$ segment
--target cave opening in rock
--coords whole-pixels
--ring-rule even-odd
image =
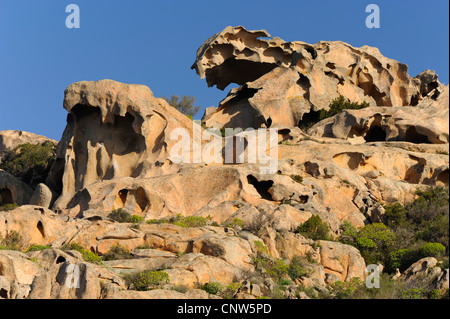
[[[56,264],[62,263],[66,261],[66,258],[62,257],[64,256],[59,256],[56,260]]]
[[[134,195],[136,202],[141,210],[141,211],[145,211],[149,204],[149,201],[146,194],[144,189],[141,187],[139,187],[134,193]]]
[[[8,297],[8,291],[3,288],[1,288],[0,291],[0,298],[7,299]]]
[[[314,125],[320,121],[320,111],[312,111],[312,110],[308,113],[303,114],[302,118],[299,122],[298,126],[301,130],[306,131]]]
[[[233,58],[229,58],[223,63],[210,69],[206,70],[206,77],[209,88],[216,84],[218,89],[223,90],[231,83],[235,83],[239,85],[243,85],[247,83],[252,82],[276,68],[278,64],[272,63],[264,63],[245,60],[237,60]]]
[[[418,144],[428,144],[429,142],[428,137],[422,134],[418,133],[415,127],[414,126],[410,126],[406,131],[404,138],[405,141]]]
[[[376,125],[372,125],[367,133],[364,138],[366,142],[372,142],[385,141],[386,139],[386,133],[381,126]]]
[[[37,228],[42,236],[44,238],[45,238],[45,234],[43,225],[41,221],[40,220],[37,224]]]
[[[273,185],[274,182],[269,180],[270,181],[259,181],[252,175],[247,175],[247,180],[249,184],[253,185],[262,198],[268,200],[273,201],[273,199],[271,195],[268,191]]]
[[[448,187],[449,183],[449,169],[447,169],[439,173],[439,174],[436,179],[437,182],[441,182],[442,183]]]
[[[125,206],[126,200],[127,202],[128,191],[127,189],[123,189],[119,191],[118,195],[123,206]]]
[[[9,204],[14,204],[12,193],[9,189],[5,188],[1,189],[0,190],[0,206],[1,206]]]

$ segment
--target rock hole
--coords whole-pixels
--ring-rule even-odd
[[[126,202],[127,201],[128,191],[127,189],[124,189],[119,191],[118,195],[123,205],[124,207]]]
[[[386,139],[386,133],[381,126],[376,125],[372,125],[364,138],[366,142],[370,142],[385,141]]]
[[[58,264],[62,263],[66,261],[66,258],[62,257],[64,256],[59,256],[56,260],[56,264]]]
[[[41,234],[43,238],[44,236],[45,238],[45,234],[43,225],[41,221],[40,220],[37,224],[37,228]]]
[[[14,202],[13,198],[12,193],[9,189],[5,188],[1,189],[0,190],[0,206],[2,206],[8,204],[13,204]]]
[[[449,169],[447,169],[439,173],[439,174],[436,179],[437,183],[438,182],[444,183],[443,184],[448,186],[449,184]]]
[[[406,131],[404,139],[405,141],[418,144],[425,144],[429,143],[428,137],[422,134],[418,133],[416,128],[414,126],[410,126]]]
[[[149,201],[145,193],[144,189],[140,187],[135,192],[135,198],[136,202],[142,211],[145,211],[149,204]]]
[[[273,199],[271,195],[268,191],[273,185],[274,181],[259,181],[252,175],[247,175],[247,180],[249,184],[253,185],[262,198],[268,200],[273,201]]]
[[[2,288],[1,290],[0,288],[0,298],[7,299],[8,297],[8,291]]]

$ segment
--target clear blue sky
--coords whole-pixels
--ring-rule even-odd
[[[240,0],[216,1],[194,0],[81,0],[0,0],[0,130],[12,129],[29,131],[59,140],[65,126],[66,112],[62,106],[65,88],[71,83],[83,80],[111,79],[126,83],[137,83],[149,86],[156,96],[191,95],[197,97],[197,104],[203,106],[197,117],[202,117],[203,108],[218,104],[227,92],[207,87],[206,80],[201,80],[190,67],[194,61],[197,48],[209,37],[228,26],[242,25],[249,29],[265,29],[272,35],[291,42],[296,40],[315,43],[321,40],[341,40],[356,46],[368,45],[378,47],[383,55],[407,64],[410,76],[414,76],[426,69],[435,69],[442,83],[449,83],[449,4],[447,0],[413,1],[374,0],[310,1],[298,0]],[[381,13],[381,29],[367,29],[365,7],[372,2],[380,6]],[[78,4],[81,12],[81,29],[67,29],[65,25],[67,4]]]

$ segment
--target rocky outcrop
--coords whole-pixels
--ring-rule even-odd
[[[15,246],[2,246],[0,252],[0,298],[104,299],[169,298],[209,298],[214,297],[198,287],[210,283],[221,283],[226,298],[249,299],[267,296],[305,299],[310,292],[332,293],[331,284],[366,278],[366,263],[355,247],[333,241],[308,239],[300,231],[298,227],[316,215],[329,227],[329,235],[334,241],[341,233],[341,227],[346,221],[358,229],[369,223],[382,221],[386,204],[407,204],[414,200],[418,189],[434,186],[448,187],[449,157],[448,86],[443,87],[434,71],[427,70],[413,78],[408,75],[407,66],[382,56],[378,49],[365,46],[357,48],[342,42],[320,42],[312,45],[302,42],[287,42],[270,36],[266,31],[247,31],[244,27],[228,28],[205,41],[199,50],[193,68],[211,85],[223,90],[231,83],[238,84],[218,106],[207,109],[201,126],[180,113],[163,99],[156,98],[148,87],[106,80],[74,83],[65,90],[64,107],[68,112],[67,125],[56,151],[57,156],[46,182],[32,189],[7,172],[0,170],[0,205],[17,203],[22,206],[8,211],[0,211],[0,246],[12,237],[23,252],[7,250]],[[433,289],[448,290],[448,270],[441,270],[433,257],[418,262],[395,278],[410,284],[427,276]],[[329,107],[330,102],[340,95],[355,102],[366,102],[371,106],[358,110],[347,110],[317,123],[305,132],[298,126]],[[163,269],[170,280],[150,291],[140,291],[126,280],[126,275]],[[22,142],[39,142],[40,138],[7,131],[0,133],[0,148],[0,153]],[[230,136],[204,128],[209,127],[265,128],[261,132],[276,132],[273,138],[250,139],[251,129]],[[275,170],[262,170],[262,164],[250,162],[249,156],[256,144],[260,155],[275,152]],[[179,150],[179,139],[173,137],[179,128],[189,134],[188,148],[173,158],[172,150]],[[244,141],[243,151],[233,144],[231,157],[223,152],[236,140]],[[129,213],[129,222],[116,222],[112,214]],[[200,223],[188,226],[186,216]],[[127,252],[114,255],[113,250],[119,248]],[[247,162],[239,163],[240,155],[246,155]],[[79,280],[73,287],[74,269]],[[211,161],[211,150],[220,152]]]
[[[33,190],[31,187],[24,183],[16,177],[3,170],[0,170],[0,206],[8,204],[14,204],[23,205],[28,204],[33,194]]]
[[[424,98],[418,106],[414,107],[371,107],[358,110],[345,110],[337,115],[319,122],[307,131],[310,136],[330,137],[348,140],[354,143],[362,143],[380,141],[404,141],[419,144],[429,143],[436,144],[448,144],[449,140],[449,104],[448,97],[449,85],[444,88],[437,88]]]
[[[171,146],[176,142],[169,139],[170,132],[176,128],[184,128],[192,132],[192,121],[177,111],[163,100],[155,98],[148,87],[141,85],[128,85],[109,80],[104,80],[96,82],[80,82],[70,85],[65,92],[64,107],[69,113],[67,125],[61,140],[57,148],[57,158],[47,182],[51,188],[62,193],[55,206],[65,208],[67,204],[77,192],[96,182],[121,177],[136,177],[144,173],[147,168],[152,166],[160,160],[167,157]]]
[[[28,132],[22,131],[6,130],[4,131],[0,131],[0,162],[5,152],[10,150],[22,144],[30,143],[33,144],[41,144],[47,141],[54,143],[56,145],[58,142],[52,139],[43,136]]]
[[[436,289],[444,291],[449,289],[449,270],[448,268],[444,270],[437,266],[438,262],[435,258],[431,257],[421,259],[414,263],[406,270],[401,275],[397,280],[402,280],[412,287],[417,286],[420,282],[424,282],[428,284],[428,289]]]
[[[206,78],[209,87],[214,85],[223,90],[232,82],[242,86],[237,89],[233,89],[214,112],[208,112],[202,120],[207,126],[220,127],[258,127],[265,126],[280,127],[284,126],[291,127],[296,126],[307,116],[322,109],[327,110],[331,101],[341,95],[355,102],[367,102],[372,106],[415,106],[432,91],[442,87],[433,71],[428,70],[413,78],[408,75],[408,66],[383,56],[377,48],[366,46],[357,49],[346,43],[338,41],[332,42],[322,41],[315,44],[308,44],[300,41],[286,42],[277,37],[265,39],[271,35],[264,30],[252,31],[240,27],[228,27],[210,38],[199,48],[193,68],[201,78]]]

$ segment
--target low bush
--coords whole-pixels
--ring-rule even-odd
[[[169,276],[166,272],[162,271],[154,271],[147,270],[143,271],[130,274],[124,275],[124,279],[127,284],[133,286],[136,290],[141,291],[145,291],[159,288],[164,285],[170,282]]]
[[[330,238],[329,234],[330,232],[328,225],[322,221],[319,215],[314,215],[305,222],[298,227],[297,232],[311,239],[316,240],[329,240]]]
[[[0,207],[0,211],[10,211],[15,209],[20,206],[16,203],[12,204],[8,204],[1,206]]]
[[[84,261],[99,265],[103,265],[102,259],[95,253],[91,251],[84,248],[78,244],[76,243],[72,243],[62,247],[62,250],[74,250],[80,252]]]
[[[55,145],[51,142],[48,141],[41,144],[22,144],[5,153],[0,164],[0,168],[19,178],[24,182],[34,188],[40,183],[44,183],[56,156],[55,151]]]
[[[138,215],[132,215],[130,219],[130,223],[131,222],[135,224],[138,224],[144,221],[144,218]]]
[[[18,232],[13,230],[14,231],[11,231],[3,238],[1,234],[0,235],[0,249],[5,250],[22,250],[24,245],[23,241],[23,237]]]
[[[112,220],[121,223],[127,223],[131,222],[132,218],[132,215],[124,209],[122,208],[118,208],[120,209],[113,209],[113,211],[107,216]]]
[[[216,295],[223,289],[223,285],[221,283],[215,282],[208,282],[210,283],[206,283],[200,288],[203,290],[209,293],[210,294]]]
[[[445,253],[446,249],[442,244],[438,243],[425,243],[419,250],[422,258],[427,257],[439,257],[443,255]]]
[[[40,251],[48,249],[52,249],[51,248],[50,246],[40,245],[33,245],[29,247],[26,251],[27,252]]]
[[[109,251],[102,256],[104,261],[130,259],[134,258],[133,256],[126,247],[119,245],[113,245],[109,250]]]
[[[301,184],[303,181],[303,180],[302,176],[298,175],[290,175],[291,179],[295,181],[296,182]]]
[[[304,258],[298,256],[294,256],[291,261],[289,265],[288,272],[287,270],[288,274],[292,280],[299,279],[302,277],[306,276],[310,273],[306,267],[307,264]]]

